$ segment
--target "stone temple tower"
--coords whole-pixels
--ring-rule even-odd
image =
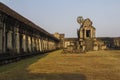
[[[92,22],[89,18],[85,19],[84,20],[81,16],[77,18],[77,22],[81,25],[80,26],[79,30],[77,30],[79,45],[80,45],[80,48],[84,48],[86,51],[93,50],[94,50],[94,46],[96,41],[95,31],[97,30],[92,26]]]

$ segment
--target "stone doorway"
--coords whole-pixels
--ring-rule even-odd
[[[90,33],[91,31],[90,30],[86,30],[86,37],[89,38],[90,38]]]

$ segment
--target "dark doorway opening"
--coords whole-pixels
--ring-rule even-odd
[[[90,30],[86,30],[86,37],[90,37]]]

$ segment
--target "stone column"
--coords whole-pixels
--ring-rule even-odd
[[[48,40],[48,48],[50,51],[50,40]]]
[[[52,49],[52,41],[50,41],[50,46],[49,47],[51,51]]]
[[[45,40],[43,38],[43,51],[45,51]]]
[[[84,39],[86,39],[86,28],[84,31]]]
[[[3,52],[6,52],[6,25],[7,24],[3,23]]]
[[[20,53],[20,37],[19,33],[16,33],[16,45],[17,53]]]
[[[32,37],[32,50],[34,53],[34,48],[35,46],[34,41],[34,37]]]
[[[47,39],[47,50],[49,50],[49,39]]]
[[[26,47],[26,35],[25,34],[21,35],[23,36],[22,41],[22,47],[24,52],[28,51],[27,50]]]
[[[19,29],[19,25],[16,25],[14,28],[14,44],[13,42],[14,46],[14,51],[17,51],[15,52],[20,53],[20,38]]]
[[[47,52],[47,36],[45,39],[45,49]]]
[[[2,37],[3,33],[2,35],[2,29],[0,29],[0,53],[2,53],[2,39],[3,41]]]
[[[41,53],[41,42],[40,37],[38,42],[39,44],[39,50]]]
[[[26,52],[28,52],[28,36],[29,35],[25,34],[26,38]]]
[[[36,50],[36,46],[35,48],[36,42],[35,44],[36,40],[35,42],[35,37],[33,37],[33,52],[37,51]]]
[[[36,42],[36,46],[38,52],[39,50],[39,39],[37,37]]]
[[[7,34],[7,49],[12,50],[12,31],[9,31]]]
[[[90,34],[90,38],[93,38],[93,29],[91,28]]]
[[[30,53],[31,51],[31,38],[32,37],[28,36],[28,49]]]
[[[83,36],[83,32],[84,31],[80,30],[80,38],[83,38],[84,34]]]
[[[6,52],[6,24],[4,22],[6,18],[6,16],[4,16],[0,11],[0,53]]]
[[[34,51],[37,51],[36,40],[36,36],[34,39]]]
[[[48,51],[49,49],[49,39],[48,42],[48,46],[47,44],[48,47]]]
[[[43,44],[42,37],[39,38],[41,38],[40,41],[41,49],[41,53],[43,50]]]
[[[30,36],[31,44],[31,53],[32,51],[32,36]]]
[[[20,41],[19,28],[18,29],[19,25],[17,24],[15,24],[13,32],[13,49],[15,53],[20,53]]]
[[[2,53],[3,49],[2,51],[3,47],[2,49],[3,45],[2,47],[3,39],[3,27],[1,19],[0,21],[0,53]]]
[[[34,39],[35,45],[35,51],[37,51],[37,38]]]

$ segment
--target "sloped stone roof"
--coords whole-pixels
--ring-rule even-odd
[[[56,38],[51,34],[37,25],[35,24],[31,21],[27,19],[13,10],[11,9],[7,6],[0,2],[0,11],[1,11],[6,14],[11,16],[12,17],[25,24],[28,25],[33,28],[39,31],[48,36],[57,40],[59,39]]]

